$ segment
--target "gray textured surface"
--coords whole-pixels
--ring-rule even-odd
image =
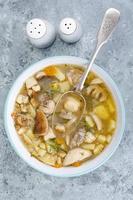
[[[0,200],[54,200],[74,200],[72,199],[81,200],[91,199],[96,200],[133,200],[133,120],[133,88],[132,84],[133,78],[133,0],[47,0],[0,0]],[[118,27],[112,39],[102,51],[97,59],[96,63],[103,67],[113,77],[120,89],[123,96],[126,108],[126,128],[124,136],[118,149],[108,162],[97,170],[92,173],[76,178],[71,178],[67,179],[51,177],[40,173],[32,169],[17,156],[11,147],[9,143],[3,127],[3,107],[7,93],[15,78],[26,68],[31,64],[39,60],[49,56],[60,55],[71,55],[89,58],[95,43],[95,36],[97,28],[102,18],[104,11],[111,6],[120,9],[122,17]],[[39,50],[32,47],[29,43],[25,35],[24,29],[27,21],[33,17],[43,17],[58,25],[60,19],[67,16],[72,16],[80,20],[84,27],[85,33],[81,41],[73,45],[67,45],[57,39],[53,46],[45,50]]]

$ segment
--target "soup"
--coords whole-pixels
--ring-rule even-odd
[[[53,65],[45,68],[26,80],[22,88],[17,97],[12,115],[17,133],[25,146],[31,155],[40,161],[46,164],[57,168],[71,166],[77,167],[88,160],[93,159],[101,153],[111,141],[116,127],[117,116],[115,102],[109,89],[101,78],[92,72],[90,72],[85,82],[82,94],[86,101],[86,107],[80,122],[76,125],[76,121],[78,114],[80,117],[82,104],[80,99],[77,98],[73,95],[68,98],[64,98],[61,106],[59,106],[56,112],[56,120],[53,128],[52,119],[56,105],[60,98],[65,92],[72,91],[82,75],[84,70],[81,66],[65,64],[63,65]]]

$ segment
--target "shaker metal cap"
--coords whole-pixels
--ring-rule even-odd
[[[26,31],[27,29],[27,35],[32,38],[37,39],[38,39],[45,35],[46,33],[46,28],[47,30],[45,22],[43,20],[36,18],[35,18],[31,20],[27,23]]]
[[[59,28],[62,33],[69,35],[69,34],[73,34],[75,31],[77,27],[76,21],[72,18],[65,18],[61,20]]]

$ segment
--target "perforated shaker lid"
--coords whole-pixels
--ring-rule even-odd
[[[28,36],[35,39],[39,39],[40,38],[46,34],[46,25],[44,21],[40,19],[36,18],[35,18],[31,20],[27,23],[27,27],[26,28]]]
[[[76,21],[72,18],[64,18],[61,22],[59,27],[61,32],[68,35],[71,34],[73,34],[75,31],[77,27]]]

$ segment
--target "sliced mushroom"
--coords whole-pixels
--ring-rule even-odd
[[[94,79],[89,83],[92,85],[104,83],[103,82],[100,78],[96,78]]]
[[[43,111],[38,109],[36,113],[35,122],[35,133],[39,135],[46,135],[48,132],[48,122],[46,117]]]
[[[40,80],[42,78],[47,75],[42,71],[38,72],[36,75],[36,79]]]
[[[77,148],[70,150],[66,156],[63,163],[63,166],[67,166],[79,161],[82,161],[90,157],[91,157],[92,154],[91,151],[82,149],[83,148]]]
[[[43,112],[48,115],[52,114],[54,112],[55,106],[55,102],[52,100],[48,100],[43,108]]]
[[[102,89],[99,85],[91,85],[89,86],[88,86],[86,90],[86,94],[89,96],[91,96],[96,99],[100,101],[101,102],[105,101],[107,98],[107,96],[104,90],[103,91],[103,87]]]
[[[36,101],[38,101],[41,106],[45,106],[46,103],[49,99],[49,97],[47,93],[43,93],[45,94],[39,94],[37,97]]]
[[[104,92],[105,93],[101,93],[101,95],[99,99],[100,102],[102,102],[106,101],[107,97],[106,93]]]
[[[50,128],[49,126],[48,131],[46,135],[44,135],[44,140],[46,141],[50,139],[56,138],[56,137],[51,127]]]
[[[64,105],[65,110],[67,110],[69,112],[77,112],[79,110],[80,106],[80,101],[77,99],[73,97],[68,97],[65,102]]]
[[[77,68],[73,69],[70,69],[66,74],[68,80],[71,85],[74,85],[78,83],[80,78],[81,78],[81,76],[83,72],[79,69],[75,69]]]
[[[70,147],[73,148],[77,146],[79,146],[83,143],[85,136],[85,129],[84,128],[80,128],[71,140]]]
[[[91,95],[91,94],[95,89],[96,88],[95,85],[91,85],[87,87],[86,92],[86,93],[88,96]]]
[[[60,112],[59,116],[64,119],[70,120],[75,116],[71,113],[73,112],[68,112],[63,109],[62,111],[61,109],[61,114]]]
[[[100,118],[95,114],[94,113],[90,113],[90,115],[94,121],[99,132],[100,131],[102,130],[102,122]]]

